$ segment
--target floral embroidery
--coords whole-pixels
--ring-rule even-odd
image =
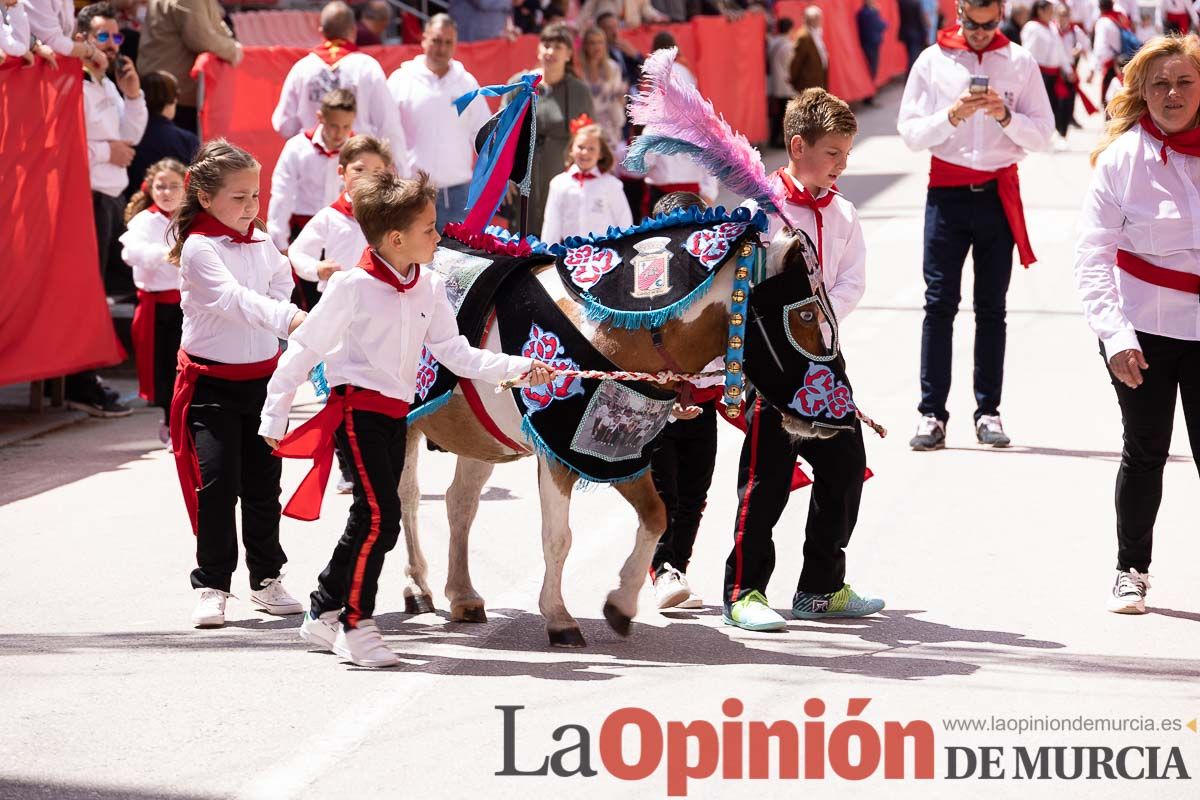
[[[747,229],[749,223],[734,223],[728,222],[711,229],[696,230],[686,240],[686,250],[707,269],[711,270],[725,260],[731,246]]]
[[[427,346],[423,346],[418,366],[416,378],[416,395],[422,402],[426,400],[429,392],[437,380],[439,365]]]
[[[539,360],[559,369],[579,370],[578,364],[566,356],[560,338],[552,331],[544,330],[536,323],[531,325],[529,337],[522,347],[522,356]],[[585,393],[580,377],[570,375],[558,376],[550,383],[535,387],[526,387],[521,390],[521,397],[529,413],[540,411],[554,401]]]
[[[811,363],[805,377],[802,387],[798,390],[789,406],[802,416],[812,418],[823,414],[834,419],[841,419],[855,410],[849,389],[844,383],[838,382],[834,373],[829,367]]]
[[[564,264],[571,269],[571,279],[576,286],[585,291],[589,289],[622,262],[620,255],[612,248],[601,248],[588,244],[568,250],[564,258]]]

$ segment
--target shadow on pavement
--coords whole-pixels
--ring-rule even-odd
[[[1121,458],[1121,453],[1114,451],[1082,450],[1017,445],[1005,448],[994,448],[981,445],[964,447],[944,447],[948,451],[977,452],[981,451],[992,453],[1014,455],[1036,455],[1058,457],[1108,460],[1119,462]],[[1168,463],[1192,463],[1193,459],[1189,456],[1177,455],[1171,455],[1167,458]]]
[[[154,789],[140,789],[124,787],[101,786],[85,784],[69,784],[31,779],[23,779],[0,778],[0,800],[34,800],[41,797],[47,800],[214,800],[219,795],[203,794],[182,794]]]

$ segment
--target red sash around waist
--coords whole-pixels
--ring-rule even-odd
[[[1030,243],[1024,217],[1017,165],[1013,164],[992,172],[981,171],[958,165],[933,157],[931,163],[929,188],[949,188],[971,186],[996,181],[999,198],[1016,245],[1021,264],[1026,267],[1037,260]]]
[[[198,531],[198,492],[201,486],[200,470],[193,437],[187,424],[187,418],[198,379],[202,376],[229,381],[249,381],[268,377],[273,373],[279,358],[278,352],[271,358],[264,361],[240,364],[200,364],[193,361],[183,349],[178,352],[178,372],[170,412],[170,431],[172,447],[187,510],[194,534]]]
[[[1043,76],[1056,78],[1053,89],[1056,98],[1062,100],[1069,96],[1069,89],[1061,71],[1058,67],[1046,67],[1038,66]]]
[[[1117,250],[1116,266],[1139,280],[1158,286],[1200,296],[1200,275],[1178,271],[1154,265],[1135,254],[1124,250]]]
[[[314,463],[283,511],[283,515],[310,522],[319,518],[323,498],[331,471],[335,449],[334,434],[352,410],[376,412],[397,419],[408,416],[409,404],[405,401],[387,397],[374,390],[346,386],[343,393],[336,391],[331,392],[323,409],[282,440],[274,454],[284,458],[311,459]]]
[[[180,304],[181,298],[179,290],[170,290],[153,292],[137,289],[138,300],[131,324],[131,337],[135,351],[136,368],[139,386],[139,396],[149,403],[155,403],[154,357],[156,308],[158,304]]]
[[[1175,24],[1182,33],[1188,33],[1191,28],[1191,17],[1185,12],[1183,13],[1165,13],[1165,20]]]

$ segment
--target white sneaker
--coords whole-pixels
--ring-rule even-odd
[[[288,593],[278,578],[264,580],[262,588],[251,591],[250,599],[253,604],[270,614],[283,616],[302,613],[303,608],[299,602]]]
[[[337,636],[342,627],[338,611],[328,611],[315,618],[311,616],[311,612],[306,612],[299,633],[300,638],[305,642],[319,649],[332,651]]]
[[[371,668],[388,667],[399,664],[399,657],[386,646],[373,619],[364,619],[359,622],[357,627],[349,630],[340,625],[332,648],[333,652],[359,666]]]
[[[654,580],[653,585],[658,608],[663,609],[674,607],[687,600],[691,593],[686,580],[685,576],[668,563],[664,563],[662,572]]]
[[[698,609],[703,608],[703,602],[701,597],[690,590],[689,592],[688,598],[677,605],[676,608],[685,609]]]
[[[1150,586],[1148,573],[1140,573],[1131,567],[1128,571],[1117,571],[1116,577],[1108,603],[1108,610],[1115,613],[1128,614],[1146,614],[1145,597]]]
[[[200,588],[195,590],[198,597],[198,601],[191,618],[193,625],[197,628],[215,628],[225,626],[225,611],[228,594],[220,590],[212,588]]]

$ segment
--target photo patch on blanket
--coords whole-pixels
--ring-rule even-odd
[[[605,379],[592,397],[574,435],[571,446],[573,450],[608,461],[623,461],[641,456],[645,448],[665,426],[673,404],[672,400],[656,400],[645,396],[615,381]]]
[[[475,281],[494,261],[477,253],[440,247],[435,252],[434,261],[428,266],[444,278],[447,296],[456,314],[461,308],[464,300]]]

